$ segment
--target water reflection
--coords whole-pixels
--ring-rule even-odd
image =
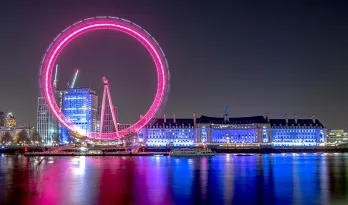
[[[0,200],[1,204],[120,204],[279,204],[345,204],[348,200],[348,154],[335,154],[281,154],[245,156],[237,156],[230,154],[223,154],[212,157],[180,158],[174,158],[161,156],[147,157],[46,157],[0,156]]]

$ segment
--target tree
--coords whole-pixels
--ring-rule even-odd
[[[17,132],[16,133],[13,139],[14,142],[16,143],[20,143],[20,142],[24,143],[28,143],[30,141],[27,133],[25,129],[23,129]]]
[[[8,131],[4,133],[1,137],[1,142],[4,143],[8,143],[13,141],[13,140],[11,135]]]
[[[34,141],[35,142],[37,141],[41,143],[42,139],[41,137],[35,128],[32,128],[30,131],[30,140]]]

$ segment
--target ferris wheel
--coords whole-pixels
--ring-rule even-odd
[[[42,59],[40,71],[40,87],[42,94],[46,99],[49,108],[57,120],[75,136],[80,137],[85,137],[95,139],[118,139],[133,133],[137,132],[151,121],[164,103],[168,94],[170,82],[169,67],[166,57],[163,51],[156,40],[145,30],[143,28],[132,22],[122,18],[107,16],[98,16],[96,17],[88,18],[75,23],[65,29],[57,35],[47,49]],[[157,73],[157,87],[155,97],[149,109],[139,120],[129,127],[122,130],[118,130],[116,115],[111,108],[112,116],[116,131],[112,133],[93,132],[86,136],[82,130],[76,125],[68,120],[60,109],[55,100],[52,87],[52,78],[53,68],[58,57],[64,48],[72,41],[81,35],[96,30],[112,30],[125,33],[139,41],[147,50],[150,54],[154,62]],[[102,109],[105,104],[105,96],[107,92],[109,100],[109,106],[113,108],[111,97],[108,88],[108,82],[106,78],[103,78],[104,84],[104,91]],[[104,118],[102,114],[101,119]]]

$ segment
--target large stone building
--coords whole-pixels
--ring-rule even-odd
[[[241,144],[264,143],[271,144],[274,146],[316,146],[326,142],[326,128],[313,116],[309,119],[269,119],[268,117],[260,116],[229,118],[227,114],[221,118],[217,117],[201,116],[200,118],[186,119],[166,118],[156,119],[146,127],[139,131],[138,136],[139,143],[149,146],[187,146],[199,144]]]

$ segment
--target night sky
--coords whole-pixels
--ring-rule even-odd
[[[45,50],[57,34],[73,23],[88,17],[109,15],[121,17],[134,22],[143,27],[156,38],[166,55],[170,66],[171,78],[171,89],[164,110],[169,117],[175,112],[177,117],[191,117],[194,111],[198,115],[223,116],[223,106],[227,105],[231,116],[246,116],[270,114],[271,118],[283,118],[286,112],[291,118],[295,112],[300,117],[305,118],[314,113],[329,128],[341,128],[348,129],[348,94],[345,90],[348,86],[347,74],[348,62],[348,1],[293,0],[255,1],[241,0],[219,1],[167,1],[163,0],[155,1],[148,0],[130,1],[25,1],[7,0],[0,3],[0,94],[0,110],[7,112],[13,111],[19,125],[27,125],[36,126],[36,105],[39,94],[38,77],[40,63]],[[125,34],[113,31],[94,31],[80,37],[67,46],[57,61],[60,67],[59,78],[59,88],[64,90],[66,82],[71,81],[75,69],[79,68],[81,72],[77,80],[77,87],[90,87],[95,90],[101,99],[103,85],[101,79],[103,75],[109,78],[113,101],[119,108],[119,117],[121,122],[126,123],[134,122],[140,115],[145,113],[153,99],[156,87],[156,76],[154,64],[149,54],[138,42]]]

